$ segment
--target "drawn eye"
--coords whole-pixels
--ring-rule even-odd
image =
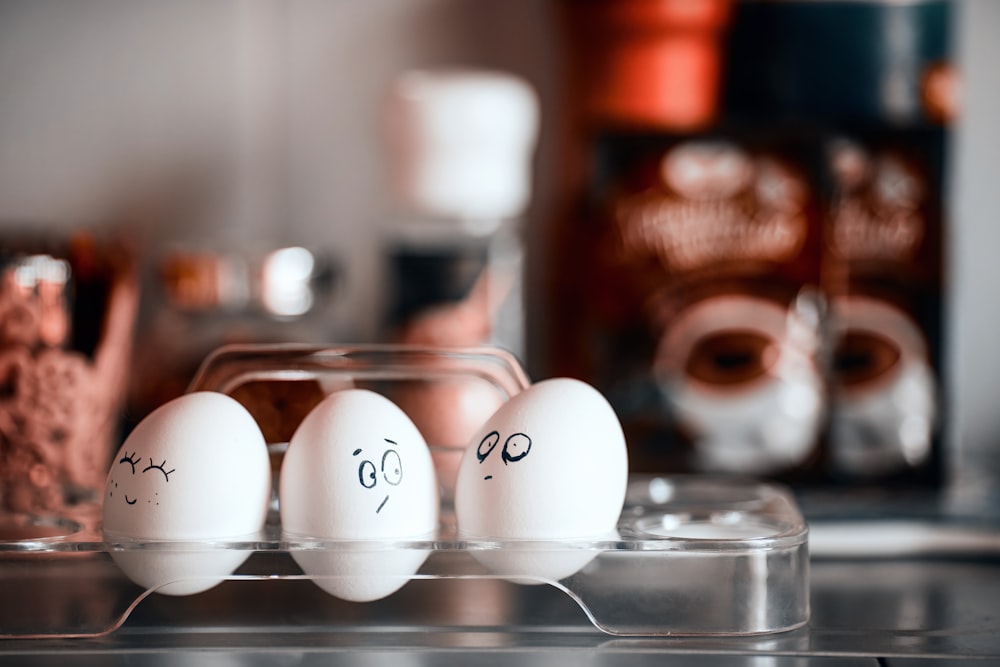
[[[508,437],[502,451],[502,459],[506,465],[509,462],[516,462],[521,460],[529,453],[531,446],[531,439],[525,434],[519,432]]]
[[[150,464],[141,471],[144,473],[150,470],[159,470],[163,474],[166,481],[169,481],[169,474],[173,473],[176,469],[172,469],[168,471],[165,469],[166,463],[165,459],[161,464],[154,464],[152,459],[150,459]]]
[[[359,480],[362,486],[366,488],[373,488],[376,484],[376,469],[374,464],[368,460],[363,460],[360,465],[358,472]]]
[[[498,431],[492,431],[483,438],[477,449],[477,456],[479,463],[483,463],[498,443],[500,437]]]
[[[385,479],[389,484],[395,486],[401,483],[402,475],[402,467],[401,460],[398,454],[395,450],[390,449],[383,454],[382,461],[382,472]]]
[[[135,457],[135,451],[131,454],[125,452],[122,458],[117,462],[120,464],[129,464],[131,467],[131,472],[134,476],[136,469],[137,460]]]

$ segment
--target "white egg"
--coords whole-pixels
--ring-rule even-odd
[[[171,541],[195,543],[207,540],[254,539],[265,522],[271,486],[270,464],[264,439],[252,415],[236,400],[217,392],[196,392],[179,397],[157,408],[138,424],[117,452],[107,479],[103,505],[103,529],[107,539],[126,541]],[[250,554],[245,550],[216,548],[194,551],[172,551],[164,548],[136,549],[112,550],[112,557],[135,583],[170,595],[186,595],[211,588],[227,576]]]
[[[425,560],[427,552],[406,547],[386,548],[383,543],[434,538],[438,525],[439,497],[433,463],[426,443],[411,419],[397,406],[382,395],[363,389],[348,389],[331,394],[308,414],[291,438],[281,469],[279,487],[279,509],[286,538],[351,541],[347,544],[318,549],[292,548],[292,554],[298,564],[320,587],[338,598],[356,601],[368,601],[388,596],[407,582]],[[357,541],[373,541],[367,547]]]
[[[294,548],[292,554],[295,561],[319,588],[340,599],[355,602],[368,602],[384,598],[394,593],[410,581],[429,555],[429,551],[404,544],[382,543],[370,547],[357,543],[336,544],[332,546],[327,541],[319,549]]]
[[[474,550],[474,555],[497,573],[513,577],[558,580],[572,575],[596,555],[595,551],[572,548],[547,550],[523,541],[597,540],[613,537],[624,502],[628,473],[628,458],[621,424],[607,400],[591,385],[567,377],[540,381],[504,403],[473,437],[459,467],[455,500],[459,534],[469,539],[508,540],[506,548]]]

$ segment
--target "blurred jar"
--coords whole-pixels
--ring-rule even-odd
[[[48,232],[38,227],[4,226],[0,248],[0,499],[3,511],[35,514],[62,513],[100,498],[111,456],[117,445],[124,397],[129,377],[133,330],[138,307],[139,281],[135,257],[126,239],[111,230]]]
[[[506,349],[524,363],[526,328],[524,297],[525,248],[523,219],[531,198],[534,153],[539,131],[539,106],[535,90],[522,78],[506,72],[477,69],[445,68],[404,72],[392,83],[385,100],[385,141],[395,211],[382,227],[382,246],[388,280],[384,338],[397,343],[426,346],[461,347],[492,345]],[[460,449],[500,404],[491,391],[480,383],[461,380],[414,381],[398,387],[392,398],[410,415],[430,445]]]
[[[151,261],[148,293],[139,330],[129,405],[129,427],[135,424],[156,407],[184,393],[206,355],[223,345],[245,343],[327,343],[337,335],[336,299],[340,276],[336,260],[301,246],[249,247],[222,247],[206,242],[197,244],[175,244]],[[285,442],[291,435],[279,408],[306,410],[324,396],[315,383],[274,383],[267,412],[270,417],[261,425],[269,442]],[[247,406],[258,410],[266,406]]]
[[[494,344],[505,348],[523,360],[525,329],[523,298],[523,217],[530,201],[534,152],[538,136],[539,112],[536,94],[527,82],[509,73],[474,69],[439,69],[404,72],[394,83],[386,96],[385,137],[395,212],[383,227],[383,246],[389,274],[387,336],[400,342],[453,345]]]

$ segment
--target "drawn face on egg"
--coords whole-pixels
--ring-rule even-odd
[[[166,460],[159,463],[148,457],[144,458],[136,451],[123,450],[121,457],[114,465],[108,485],[108,502],[118,502],[128,506],[137,506],[141,500],[144,505],[159,505],[161,492],[166,493],[171,475],[176,472],[174,468],[169,467]]]
[[[282,534],[329,540],[376,541],[434,537],[438,528],[439,493],[431,454],[421,433],[403,410],[386,397],[368,389],[350,388],[335,391],[313,408],[293,433],[280,470],[279,506]],[[373,601],[392,594],[410,580],[429,555],[426,549],[389,549],[346,546],[342,548],[291,550],[292,558],[316,585],[337,598],[358,602]]]
[[[397,487],[401,484],[403,477],[403,468],[401,458],[396,448],[398,443],[385,437],[384,441],[388,446],[377,458],[378,464],[369,458],[364,458],[364,448],[358,448],[353,451],[352,456],[360,460],[358,467],[358,480],[363,489],[377,491],[383,496],[375,510],[376,514],[380,513],[389,500],[392,487]]]
[[[505,467],[511,464],[523,461],[530,452],[532,444],[531,438],[526,434],[518,432],[508,436],[504,441],[500,452],[499,457]],[[494,430],[488,433],[480,442],[477,449],[476,455],[480,465],[486,462],[494,452],[501,440],[500,432]],[[494,476],[491,472],[484,475],[484,480],[492,480]]]
[[[614,535],[623,506],[628,474],[628,462],[623,430],[611,404],[594,387],[572,378],[552,378],[535,383],[507,400],[470,440],[458,470],[454,504],[457,535],[473,539],[514,540],[606,539]],[[497,575],[522,583],[555,582],[570,576],[596,555],[596,550],[550,550],[535,545],[525,550],[511,543],[510,548],[473,550],[472,556]]]

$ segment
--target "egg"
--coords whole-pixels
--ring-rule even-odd
[[[114,458],[107,480],[103,503],[103,529],[106,539],[117,541],[168,541],[189,543],[182,549],[151,548],[111,550],[115,563],[137,584],[169,595],[189,595],[216,586],[248,557],[248,550],[200,547],[198,541],[256,538],[266,519],[271,487],[271,472],[266,444],[256,421],[239,402],[221,393],[205,391],[187,394],[165,403],[142,420],[128,436]]]
[[[572,575],[596,555],[596,551],[571,547],[546,549],[522,541],[598,540],[613,537],[624,502],[628,475],[628,459],[624,435],[616,413],[600,392],[584,382],[569,378],[555,378],[538,382],[506,402],[482,425],[467,447],[459,467],[455,495],[455,508],[459,535],[469,539],[508,541],[501,549],[474,549],[472,554],[497,573],[525,580],[558,580]]]
[[[307,415],[291,438],[279,476],[279,505],[283,531],[287,540],[337,540],[343,544],[313,548],[291,548],[293,558],[318,586],[339,598],[354,601],[369,601],[389,596],[405,584],[426,559],[428,551],[391,543],[397,541],[432,539],[437,532],[439,507],[438,487],[430,452],[424,438],[408,416],[391,400],[368,389],[346,389],[329,395]]]

